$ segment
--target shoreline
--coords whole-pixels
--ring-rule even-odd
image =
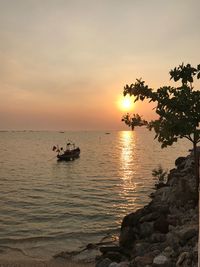
[[[102,246],[113,245],[118,245],[118,238],[120,230],[119,228],[114,229],[102,238],[101,238],[99,242],[86,244],[86,246],[76,250],[68,251],[65,250],[53,255],[44,257],[37,256],[35,257],[27,254],[21,249],[16,248],[14,249],[9,247],[5,250],[0,249],[0,267],[65,267],[94,267],[95,263],[96,257],[100,256],[100,252],[99,248]]]
[[[60,260],[39,261],[37,260],[14,260],[16,261],[8,260],[0,260],[0,267],[87,267],[93,267],[95,266],[94,262],[93,264],[89,263],[80,263],[68,261]]]
[[[8,253],[0,254],[0,267],[65,267],[63,266],[70,267],[84,267],[88,266],[89,267],[93,267],[95,264],[91,262],[86,262],[70,260],[71,259],[57,258],[44,259],[31,258],[27,256],[23,255],[22,255],[18,252],[11,252],[13,253]]]
[[[95,260],[97,256],[100,256],[99,247],[107,245],[117,245],[118,241],[115,236],[119,234],[119,229],[115,229],[102,238],[99,242],[95,243],[89,243],[83,248],[72,251],[62,251],[58,253],[51,256],[46,257],[42,257],[38,256],[34,257],[30,255],[25,254],[22,249],[12,249],[8,248],[4,251],[0,249],[0,267],[54,267],[52,266],[59,267],[65,266],[74,267],[84,267],[86,266],[91,267],[95,267]]]

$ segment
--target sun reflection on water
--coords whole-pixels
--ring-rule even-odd
[[[136,158],[135,151],[135,132],[129,131],[124,131],[120,132],[121,149],[120,158],[120,166],[121,186],[120,195],[122,199],[124,199],[123,207],[122,205],[121,208],[125,213],[126,210],[134,207],[134,192],[136,192],[137,183],[135,183],[134,178],[134,173],[135,175],[137,169],[137,165],[134,164]]]

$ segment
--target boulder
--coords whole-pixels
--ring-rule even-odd
[[[140,218],[139,222],[141,223],[146,222],[150,222],[155,220],[160,216],[159,212],[155,211],[153,212],[152,212]]]
[[[125,248],[130,249],[132,248],[136,239],[136,237],[132,227],[126,226],[127,227],[123,227],[121,230],[119,238],[119,242],[120,246]]]
[[[133,259],[130,261],[130,265],[128,266],[133,267],[137,267],[137,262],[136,264],[135,259]]]
[[[181,241],[179,241],[182,246],[188,242],[188,240],[192,239],[194,236],[198,236],[198,225],[188,225],[190,226],[185,226],[180,230],[177,232],[178,237],[179,235],[180,240]]]
[[[177,166],[177,168],[183,168],[184,167],[183,164],[184,166],[183,162],[184,164],[186,160],[186,157],[178,157],[175,161],[175,166]]]
[[[157,256],[153,259],[153,267],[171,267],[172,265],[170,260],[164,255],[161,254]]]
[[[163,193],[164,192],[169,190],[167,186],[167,190],[166,188],[159,189],[159,190],[155,192],[155,196],[153,200],[151,201],[149,205],[152,211],[155,211],[160,214],[165,214],[165,215],[169,213],[169,205],[167,203],[163,202],[161,202],[161,200]]]
[[[130,265],[130,263],[126,261],[125,262],[121,262],[119,263],[119,267],[129,267]]]
[[[136,212],[126,215],[123,219],[121,226],[121,230],[126,227],[132,227],[137,226],[141,217],[147,214],[145,208],[141,209],[138,209]]]
[[[150,236],[153,232],[154,230],[154,223],[152,222],[145,222],[141,224],[140,225],[140,236],[143,238]]]
[[[166,246],[165,242],[161,242],[163,243],[151,243],[150,247],[149,248],[150,252],[153,253],[156,251],[158,251],[160,252],[155,255],[157,255],[161,254],[161,253],[164,249]]]
[[[145,256],[140,257],[142,256],[137,256],[135,259],[135,260],[137,267],[143,267],[147,265],[151,265],[153,261],[153,257],[148,255],[143,255]]]
[[[110,259],[106,258],[104,258],[104,259],[96,263],[95,267],[109,267],[109,266],[112,262]]]
[[[193,157],[189,156],[186,158],[184,169],[189,170],[193,170],[195,162],[194,164],[194,157],[192,156]]]
[[[153,233],[150,238],[150,240],[152,243],[165,242],[166,238],[166,235],[161,233]]]
[[[165,215],[161,215],[154,223],[154,230],[159,232],[165,234],[169,232],[169,224]]]
[[[169,215],[167,216],[167,220],[169,224],[169,225],[176,226],[180,224],[180,218],[176,215]]]
[[[104,254],[111,251],[114,252],[122,252],[123,250],[121,247],[117,246],[103,246],[99,248],[100,252]]]
[[[194,186],[191,183],[191,178],[184,177],[184,178],[179,181],[178,185],[174,190],[176,198],[176,202],[181,206],[181,205],[184,206],[190,201],[193,201],[195,204],[196,199],[195,190]]]
[[[191,265],[190,255],[189,252],[182,252],[179,256],[177,261],[176,263],[176,267],[190,267]]]
[[[136,243],[134,247],[134,254],[136,254],[138,256],[144,256],[142,255],[146,254],[147,250],[149,249],[150,243],[148,243],[144,241],[140,241]]]
[[[171,233],[173,232],[169,232],[168,234],[167,232],[166,238],[166,242],[167,246],[171,246],[170,247],[174,249],[172,250],[177,250],[179,246],[179,238],[175,232]]]
[[[109,267],[119,267],[121,265],[119,263],[113,262],[111,263],[110,263]]]
[[[168,258],[172,258],[174,255],[174,251],[172,247],[169,246],[165,248],[162,254],[166,256]]]
[[[118,263],[122,261],[123,259],[123,255],[121,253],[117,252],[109,251],[111,252],[107,252],[105,255],[105,257],[109,259],[113,262],[117,262]]]

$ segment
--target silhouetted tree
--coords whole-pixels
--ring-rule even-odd
[[[200,91],[194,91],[193,84],[194,78],[200,79],[200,64],[195,68],[188,64],[186,65],[182,64],[170,71],[170,78],[176,82],[181,80],[181,86],[179,87],[164,86],[156,90],[151,89],[140,79],[136,79],[136,83],[124,86],[124,97],[128,94],[135,97],[135,101],[147,99],[151,102],[156,102],[155,111],[159,118],[149,122],[141,123],[143,121],[139,115],[124,115],[122,119],[127,125],[133,129],[136,126],[146,125],[149,130],[154,130],[156,135],[155,136],[161,144],[162,148],[172,145],[175,142],[180,138],[186,138],[193,143],[193,148],[195,163],[196,187],[198,193],[199,181],[199,158],[197,149],[197,145],[200,140],[200,132],[199,128],[200,116]],[[138,120],[132,119],[137,116]]]
[[[138,114],[134,114],[132,115],[128,113],[126,114],[122,117],[122,121],[126,122],[124,123],[126,124],[130,127],[131,127],[132,130],[134,130],[134,127],[137,126],[143,126],[148,124],[148,122],[142,119],[142,117]]]

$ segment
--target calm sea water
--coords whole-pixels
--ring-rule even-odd
[[[184,140],[167,149],[161,149],[159,143],[153,139],[154,135],[143,128],[133,132],[127,131],[104,133],[106,132],[67,132],[63,133],[55,132],[0,132],[0,252],[3,253],[5,249],[22,249],[29,255],[38,257],[51,255],[63,250],[72,250],[91,242],[97,242],[110,231],[120,227],[123,216],[135,210],[149,202],[148,196],[153,190],[154,181],[151,176],[151,170],[161,164],[164,169],[174,168],[174,160],[181,155],[187,155],[190,144]],[[81,149],[81,154],[79,159],[69,162],[57,162],[51,147],[56,144],[64,145],[68,139],[73,140]]]

